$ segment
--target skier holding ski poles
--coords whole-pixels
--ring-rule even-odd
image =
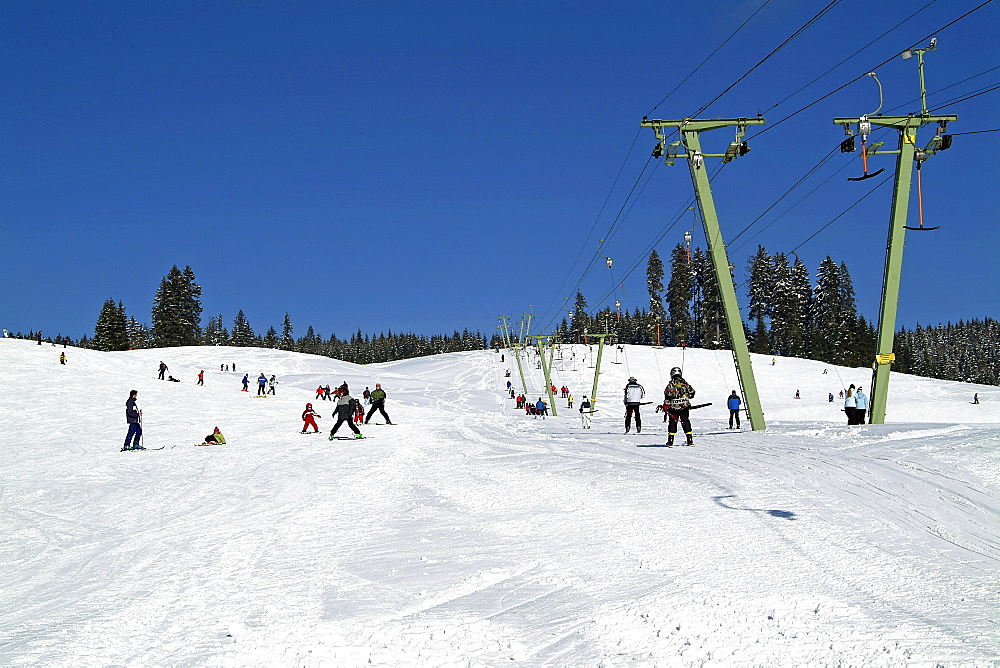
[[[695,390],[682,376],[682,370],[678,367],[673,367],[671,371],[671,379],[664,391],[664,406],[669,415],[668,426],[668,436],[667,447],[672,447],[677,428],[678,421],[680,421],[686,436],[688,446],[693,445],[692,429],[689,417],[689,411],[691,406],[690,399],[695,396]]]
[[[126,418],[129,428],[122,451],[131,450],[144,450],[145,448],[139,443],[142,435],[141,418],[142,412],[136,407],[137,395],[137,390],[132,390],[126,403]]]
[[[302,418],[304,423],[301,433],[305,434],[309,426],[313,426],[314,433],[318,433],[318,426],[314,418],[321,417],[314,410],[311,403],[307,403],[305,409],[302,414]]]

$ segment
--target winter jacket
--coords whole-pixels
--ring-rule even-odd
[[[624,404],[639,404],[644,396],[644,387],[634,381],[627,384],[624,389]]]
[[[261,374],[258,378],[257,381],[260,387],[264,387],[267,383],[267,379],[265,375]]]
[[[868,399],[866,395],[860,390],[856,392],[855,397],[856,408],[858,409],[867,410],[869,406]]]
[[[844,408],[855,408],[857,407],[856,403],[856,399],[855,395],[849,393],[845,398]]]
[[[676,376],[670,380],[664,391],[664,396],[665,402],[670,408],[679,409],[689,408],[691,404],[689,400],[695,396],[695,390],[689,383],[680,376]]]
[[[336,412],[333,416],[345,419],[350,419],[354,413],[354,408],[356,401],[347,392],[339,395],[337,399]]]
[[[128,424],[139,423],[139,411],[136,405],[136,397],[130,397],[126,403],[126,418]]]
[[[728,408],[731,410],[739,410],[741,405],[741,400],[738,396],[734,395],[730,395],[728,399]]]
[[[373,404],[380,402],[384,402],[386,398],[386,392],[380,388],[375,390],[370,393],[370,399]]]
[[[588,412],[590,412],[591,405],[590,401],[585,399],[582,403],[580,408],[579,410],[582,414],[585,410]]]

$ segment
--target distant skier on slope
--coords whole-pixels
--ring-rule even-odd
[[[246,372],[242,381],[243,387],[242,391],[247,392],[248,392],[249,379],[248,374]]]
[[[361,438],[363,437],[360,431],[353,421],[354,406],[357,401],[350,396],[348,387],[345,381],[336,391],[336,409],[333,417],[337,417],[337,421],[331,431],[329,438],[333,440],[337,431],[342,424],[346,423],[354,433],[355,438]]]
[[[630,377],[624,389],[624,403],[626,408],[625,419],[625,434],[629,433],[631,425],[632,416],[635,415],[636,433],[641,433],[641,419],[639,411],[640,402],[644,395],[644,388],[637,381],[635,377]]]
[[[159,364],[159,368],[158,379],[164,380],[164,375],[168,368],[166,364],[162,360]]]
[[[579,411],[582,417],[582,425],[584,429],[590,429],[592,417],[591,410],[591,403],[588,398],[584,395]]]
[[[733,429],[734,419],[736,425],[736,429],[741,429],[740,420],[740,414],[741,400],[736,391],[737,390],[733,390],[727,402],[730,413],[729,420],[729,429]]]
[[[679,367],[675,367],[671,369],[671,379],[664,391],[665,406],[669,416],[668,425],[668,437],[667,446],[672,447],[678,424],[680,422],[686,436],[686,445],[693,446],[693,438],[692,429],[689,417],[690,401],[695,395],[695,389],[682,377],[682,371]]]
[[[257,380],[258,386],[257,396],[262,396],[266,397],[267,391],[266,392],[267,377],[262,371]]]
[[[268,390],[267,394],[276,395],[275,390],[275,386],[277,383],[275,375],[272,375],[268,382]]]
[[[302,418],[304,423],[301,433],[306,433],[309,426],[313,426],[314,433],[318,433],[318,426],[315,420],[318,417],[322,417],[315,412],[311,403],[307,403],[305,409],[302,414]]]
[[[859,386],[855,394],[855,401],[856,405],[855,412],[855,424],[862,425],[866,423],[866,416],[869,406],[868,397],[863,392],[862,387]]]

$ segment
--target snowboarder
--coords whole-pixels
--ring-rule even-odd
[[[318,426],[314,418],[322,417],[315,412],[311,403],[307,403],[305,409],[302,414],[302,418],[304,423],[301,433],[307,433],[307,427],[312,426],[314,430],[314,433],[318,433]]]
[[[859,386],[855,394],[855,401],[856,405],[855,412],[855,424],[863,425],[866,421],[866,416],[869,406],[868,398],[863,392],[861,387]]]
[[[137,390],[132,390],[126,403],[126,420],[129,426],[128,432],[122,450],[137,450],[146,449],[139,443],[142,435],[141,418],[142,412],[138,409],[136,404],[137,398]]]
[[[277,383],[275,375],[272,375],[268,382],[268,394],[275,395],[275,386]]]
[[[665,406],[669,416],[668,425],[668,437],[667,446],[672,448],[679,420],[686,436],[686,445],[693,446],[693,438],[691,425],[689,417],[690,401],[695,395],[695,390],[682,376],[682,372],[679,367],[671,368],[671,379],[664,391]]]
[[[199,374],[198,375],[198,380],[197,385],[203,386],[204,384],[204,370],[200,370]]]
[[[591,403],[588,398],[584,396],[579,409],[582,417],[582,425],[584,429],[590,429],[592,416]]]
[[[264,396],[266,399],[267,392],[266,390],[267,378],[262,371],[257,380],[258,384],[258,389],[257,396]]]
[[[227,442],[218,427],[215,427],[213,433],[205,437],[203,445],[220,444],[224,444]]]
[[[158,379],[164,380],[164,375],[168,368],[166,364],[162,360],[159,364],[159,368]]]
[[[60,362],[61,365],[65,365],[67,357],[66,359],[65,353],[61,353],[59,358]]]
[[[244,377],[242,381],[243,387],[242,391],[244,392],[248,392],[248,388],[249,382],[248,373],[245,373]]]
[[[733,390],[727,402],[730,413],[729,420],[729,429],[733,429],[734,418],[735,419],[736,429],[741,429],[740,420],[740,414],[741,400],[736,390]]]
[[[625,434],[629,433],[631,425],[632,416],[635,415],[636,432],[641,434],[641,419],[639,411],[640,402],[644,395],[644,388],[637,381],[635,377],[630,377],[624,389],[624,398],[623,402],[626,406],[625,423]]]
[[[848,388],[844,403],[844,412],[846,413],[848,421],[848,425],[852,425],[856,424],[855,420],[856,400],[854,396],[854,386],[853,384]]]
[[[386,424],[393,424],[386,412],[384,406],[386,398],[386,393],[377,382],[375,390],[370,393],[371,407],[364,421],[367,425],[377,409],[385,419]]]
[[[329,439],[334,440],[336,432],[342,424],[346,423],[354,433],[355,438],[363,438],[362,434],[352,419],[355,408],[356,400],[350,396],[347,384],[343,383],[337,390],[336,409],[332,417],[337,417],[337,421],[330,433]]]

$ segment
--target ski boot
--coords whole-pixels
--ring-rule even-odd
[[[356,433],[354,436],[355,439],[360,439],[364,438],[362,434],[360,433]]]
[[[668,439],[666,445],[666,447],[673,447],[674,438],[674,434],[670,433],[669,435],[668,433]]]
[[[686,435],[687,440],[686,445],[688,446],[692,446],[694,445],[692,433],[688,432]]]

